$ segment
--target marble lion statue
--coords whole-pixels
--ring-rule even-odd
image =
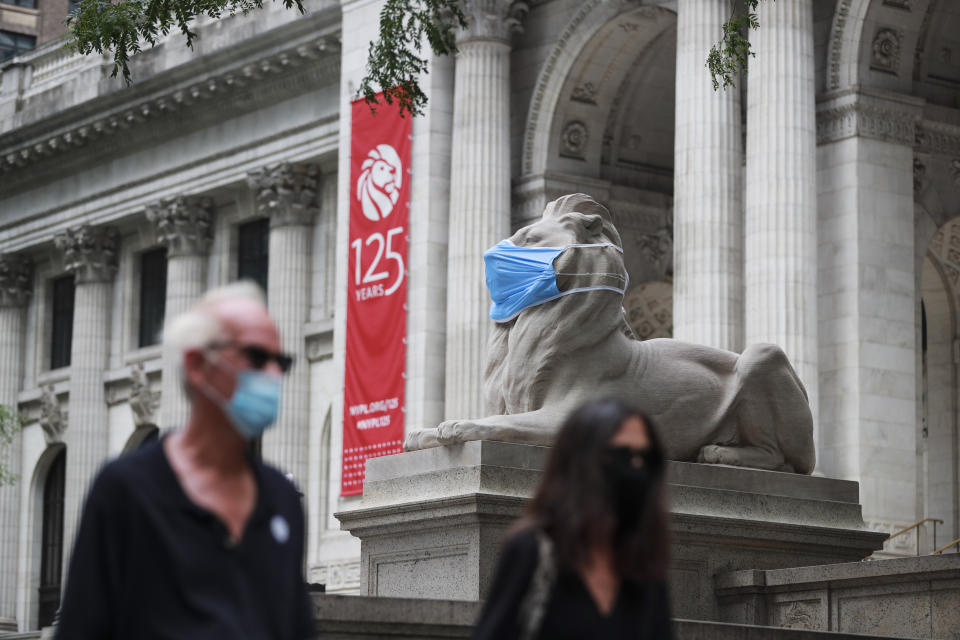
[[[670,460],[733,465],[808,474],[814,469],[813,422],[806,391],[783,351],[773,344],[752,344],[741,354],[672,339],[634,340],[623,333],[622,291],[626,279],[621,240],[608,210],[585,194],[571,194],[549,203],[540,220],[519,230],[506,243],[511,247],[564,247],[553,261],[559,297],[524,308],[509,320],[496,323],[490,339],[484,385],[489,417],[447,420],[436,428],[410,432],[404,447],[413,450],[474,440],[495,440],[548,446],[567,413],[588,399],[603,396],[618,396],[640,406],[657,422]]]

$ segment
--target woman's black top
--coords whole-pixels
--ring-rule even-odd
[[[659,581],[636,582],[623,580],[613,611],[606,615],[601,613],[578,572],[560,569],[547,604],[537,638],[543,640],[618,639],[673,639],[666,585]],[[504,546],[495,578],[473,636],[474,640],[512,640],[520,637],[521,630],[520,609],[538,562],[539,549],[534,531],[524,531],[512,537]]]

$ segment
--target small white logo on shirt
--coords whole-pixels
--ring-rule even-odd
[[[280,515],[275,515],[272,519],[270,524],[271,532],[276,541],[281,544],[285,543],[289,538],[290,533],[288,524],[284,517]]]

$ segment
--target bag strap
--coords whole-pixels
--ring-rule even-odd
[[[542,621],[556,577],[556,562],[553,551],[553,542],[542,532],[537,530],[536,534],[538,545],[538,561],[526,593],[521,603],[520,610],[520,617],[521,627],[520,640],[534,640],[540,631]]]

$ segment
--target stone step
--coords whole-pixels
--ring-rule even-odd
[[[475,621],[480,611],[481,603],[475,601],[396,598],[314,594],[317,620],[317,640],[449,640],[469,638]],[[867,637],[883,640],[880,636],[791,629],[687,620],[675,620],[676,640],[861,640]],[[41,632],[0,634],[0,640],[41,640]]]
[[[473,624],[480,611],[480,603],[471,601],[324,595],[316,595],[319,640],[367,640],[401,638],[409,640],[439,640],[469,638]],[[865,636],[853,634],[779,628],[687,620],[675,620],[676,640],[862,640],[866,637],[881,639],[878,635]]]

